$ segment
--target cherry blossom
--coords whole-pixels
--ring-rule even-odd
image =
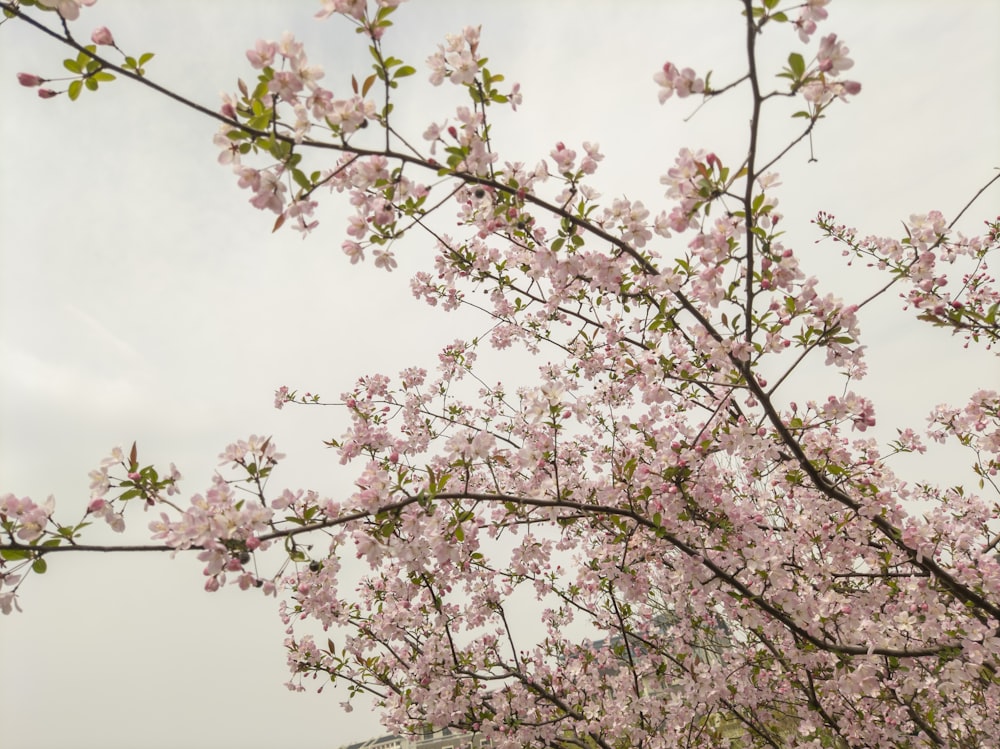
[[[81,7],[91,7],[97,0],[44,0],[46,1],[39,0],[39,4],[43,6],[57,11],[62,17],[68,21],[75,21],[79,16]]]
[[[849,49],[838,41],[836,34],[831,34],[822,38],[817,56],[820,72],[836,74],[853,67],[854,62],[847,56]]]
[[[816,31],[817,23],[828,18],[828,12],[825,7],[829,4],[830,0],[807,0],[802,5],[798,16],[793,25],[798,29],[798,33],[800,38],[803,43],[808,43],[812,34]]]
[[[654,81],[661,87],[658,93],[658,97],[661,104],[675,94],[679,97],[683,98],[695,93],[702,93],[706,90],[704,81],[696,76],[695,72],[691,68],[678,69],[673,63],[667,62],[654,76]]]

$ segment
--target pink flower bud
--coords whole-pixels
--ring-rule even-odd
[[[107,503],[105,499],[99,498],[90,502],[87,509],[87,513],[92,513],[101,511]]]
[[[29,87],[39,86],[46,81],[42,78],[33,74],[21,72],[17,74],[18,81],[22,86]]]
[[[91,40],[97,45],[114,46],[115,44],[112,34],[108,28],[104,26],[101,26],[94,30],[91,36]]]
[[[57,96],[59,92],[49,89],[39,89],[37,93],[40,98],[47,99]]]

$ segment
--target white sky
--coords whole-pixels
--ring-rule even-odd
[[[335,397],[363,373],[433,365],[440,344],[485,328],[481,320],[442,315],[412,300],[405,275],[350,265],[340,251],[346,210],[331,199],[320,207],[321,228],[304,242],[291,230],[270,234],[273,215],[253,210],[227,170],[215,165],[214,124],[123,80],[78,100],[41,101],[15,81],[18,70],[58,76],[63,50],[16,21],[0,26],[0,402],[0,492],[56,498],[64,520],[76,517],[87,502],[87,474],[112,447],[138,440],[142,461],[179,465],[186,494],[203,491],[225,444],[253,433],[270,434],[288,457],[271,486],[312,487],[328,495],[350,486],[352,475],[319,442],[344,431],[343,414],[332,410],[272,409],[272,392],[282,384]],[[20,596],[26,613],[0,619],[0,744],[6,749],[76,748],[333,747],[379,733],[377,717],[363,709],[344,715],[339,692],[298,695],[286,692],[282,627],[270,600],[233,590],[208,596],[196,560],[163,556],[102,558],[52,556],[49,574],[29,580]],[[738,98],[710,103],[686,124],[694,100],[658,105],[652,75],[666,60],[712,74],[717,85],[743,73],[741,20],[736,2],[657,2],[412,0],[398,12],[385,49],[419,68],[443,35],[480,22],[491,69],[522,83],[526,101],[516,118],[497,118],[493,133],[502,158],[534,163],[559,142],[599,141],[606,156],[594,183],[609,199],[624,193],[658,211],[663,197],[658,180],[681,146],[706,147],[733,164],[742,159],[746,114]],[[839,0],[820,33],[836,32],[850,46],[863,93],[847,107],[836,107],[817,133],[815,165],[801,148],[782,167],[781,208],[789,220],[790,236],[844,297],[865,284],[861,269],[845,271],[831,245],[816,245],[808,221],[821,207],[868,232],[896,232],[909,214],[937,208],[952,216],[1000,165],[1000,54],[995,42],[1000,6],[991,0],[964,0],[959,13],[931,0]],[[294,30],[337,94],[369,67],[365,44],[338,21],[314,22],[315,2],[102,0],[75,24],[80,38],[105,23],[128,53],[156,52],[149,77],[213,108],[239,76],[253,78],[243,52],[256,39]],[[930,405],[1000,381],[995,358],[967,356],[959,341],[937,332],[909,335],[891,299],[862,318],[872,350],[870,383],[885,423],[920,426]],[[421,73],[396,98],[402,128],[415,138],[462,102],[450,85],[432,91]],[[1000,189],[993,188],[963,222],[970,234],[1000,209]],[[430,259],[426,241],[405,244],[404,267]],[[791,31],[775,28],[763,41],[786,54]]]

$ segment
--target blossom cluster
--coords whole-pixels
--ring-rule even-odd
[[[437,51],[426,60],[431,72],[430,81],[433,85],[439,85],[446,79],[457,85],[467,85],[473,83],[479,73],[480,61],[478,51],[481,28],[469,26],[465,28],[461,34],[447,35],[445,45],[439,45]]]
[[[806,0],[802,5],[800,9],[799,14],[793,24],[798,31],[798,35],[803,43],[808,42],[811,36],[816,30],[818,22],[825,20],[829,16],[825,6],[829,4],[830,0]]]
[[[675,94],[681,99],[693,94],[705,93],[705,83],[703,79],[698,77],[693,69],[689,68],[678,69],[672,62],[666,62],[661,70],[654,74],[654,81],[660,86],[658,97],[661,104]]]
[[[814,119],[835,99],[846,100],[850,96],[860,94],[861,84],[855,81],[837,79],[841,73],[853,67],[853,61],[849,56],[849,50],[838,38],[836,34],[829,34],[822,38],[812,65],[807,68],[800,54],[794,53],[789,57],[790,67],[778,76],[792,80],[792,94],[801,94],[811,109],[804,115]],[[659,87],[658,96],[660,104],[675,95],[684,99],[693,94],[714,95],[707,82],[691,68],[679,68],[668,60],[652,77]],[[826,18],[828,13],[825,7],[830,0],[810,0],[802,4],[798,18],[793,23],[802,41],[807,43],[816,29],[816,23]],[[787,16],[783,12],[771,18],[781,21],[788,21]]]
[[[273,511],[270,507],[238,500],[230,484],[217,474],[212,486],[204,495],[198,494],[191,497],[190,503],[179,519],[172,519],[168,513],[162,512],[159,519],[150,523],[152,538],[161,540],[173,549],[182,550],[194,547],[201,549],[198,558],[205,563],[204,574],[208,579],[205,584],[206,590],[214,591],[227,582],[226,573],[237,573],[236,582],[241,588],[260,587],[265,583],[246,567],[251,561],[253,551],[266,549],[268,544],[260,540],[259,535],[270,530]]]
[[[816,221],[826,234],[844,247],[843,254],[866,259],[870,265],[889,272],[909,289],[900,294],[907,308],[914,310],[920,318],[962,334],[970,341],[984,339],[991,345],[1000,341],[1000,291],[989,267],[988,256],[1000,247],[1000,221],[988,222],[985,235],[969,237],[953,231],[941,213],[934,211],[926,214],[913,214],[904,225],[906,236],[902,238],[876,236],[858,237],[856,232],[839,223],[829,214],[821,213]],[[969,269],[956,271],[951,268],[960,268],[964,259]]]
[[[42,536],[54,510],[55,503],[53,498],[49,497],[47,501],[40,505],[27,497],[19,498],[12,494],[0,495],[0,519],[6,532],[27,543],[34,542]]]
[[[296,148],[311,141],[317,128],[327,131],[330,137],[345,142],[372,123],[388,128],[389,110],[379,111],[367,93],[378,77],[390,89],[416,70],[393,57],[383,58],[378,50],[388,17],[399,2],[380,2],[378,12],[373,15],[365,2],[325,2],[320,18],[337,12],[357,21],[373,41],[378,70],[361,84],[352,79],[353,96],[338,98],[319,82],[325,77],[322,67],[310,63],[301,43],[288,33],[278,41],[259,40],[246,54],[251,66],[260,72],[257,86],[252,90],[240,80],[238,96],[225,95],[220,112],[234,123],[222,125],[214,140],[220,149],[219,162],[233,168],[240,186],[253,192],[250,202],[256,208],[277,214],[276,229],[288,221],[305,235],[318,225],[313,212],[318,203],[310,197],[320,185],[338,191],[349,190],[358,212],[351,220],[343,249],[355,263],[363,258],[365,248],[373,244],[376,265],[392,271],[397,262],[386,246],[395,236],[400,211],[411,213],[419,209],[427,196],[428,189],[405,177],[382,173],[386,159],[359,159],[348,154],[335,169],[307,173],[298,165],[302,154]],[[424,136],[435,144],[448,137],[449,169],[477,175],[488,175],[497,156],[487,145],[484,108],[489,102],[509,103],[515,108],[522,99],[516,84],[508,95],[498,92],[494,85],[504,78],[480,69],[482,61],[477,56],[479,29],[466,29],[461,35],[448,37],[446,46],[428,60],[432,82],[439,83],[445,78],[479,92],[481,108],[460,107],[456,112],[462,127],[432,125]],[[244,163],[249,153],[270,155],[272,162],[263,168]]]

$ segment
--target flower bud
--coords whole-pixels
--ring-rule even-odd
[[[17,74],[18,81],[22,86],[29,87],[39,86],[46,81],[42,78],[33,74],[21,72]]]
[[[101,26],[94,30],[91,36],[91,40],[97,45],[114,46],[115,44],[113,36],[109,29],[105,26]]]
[[[59,92],[49,89],[38,89],[38,95],[40,98],[47,99],[57,96]]]

